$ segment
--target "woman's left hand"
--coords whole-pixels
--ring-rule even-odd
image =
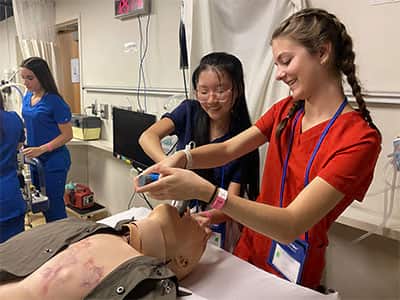
[[[23,149],[22,152],[27,158],[34,158],[39,156],[46,152],[46,150],[43,150],[42,147],[28,147]]]

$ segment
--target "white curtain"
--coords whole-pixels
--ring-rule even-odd
[[[232,53],[239,57],[243,64],[245,76],[246,93],[250,115],[255,122],[274,102],[288,95],[290,89],[275,80],[274,69],[270,39],[274,28],[285,18],[306,6],[305,0],[184,0],[184,18],[187,34],[190,67],[195,67],[202,56],[212,51],[223,51]]]
[[[57,78],[56,70],[55,41],[56,36],[55,27],[55,0],[13,0],[13,8],[17,32],[20,44],[23,59],[33,56],[41,57],[47,61],[54,77]]]

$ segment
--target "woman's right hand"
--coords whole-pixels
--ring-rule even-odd
[[[29,159],[38,157],[47,151],[44,146],[39,146],[41,147],[30,147],[24,148],[23,147],[22,152],[25,156],[25,157]]]
[[[165,167],[168,168],[168,167],[173,168],[184,168],[186,164],[186,155],[182,152],[184,151],[177,151],[172,155],[167,157],[161,161],[149,167],[143,171],[140,175],[146,175],[152,173],[159,173],[161,178],[163,175],[158,170]]]
[[[190,170],[176,168],[166,167],[160,163],[147,169],[144,173],[147,174],[152,172],[160,174],[159,179],[143,186],[139,186],[138,177],[135,177],[134,182],[136,192],[141,193],[148,192],[152,198],[160,200],[184,200],[197,199],[208,202],[215,189],[214,185]]]

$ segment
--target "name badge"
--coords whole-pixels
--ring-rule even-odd
[[[282,244],[273,240],[270,253],[267,262],[270,265],[289,281],[299,284],[301,280],[302,273],[306,258],[309,245],[306,241],[300,239],[296,239],[295,241],[289,244]]]
[[[209,237],[209,242],[210,242],[214,245],[221,248],[224,248],[225,238],[225,229],[226,231],[225,221],[224,223],[216,224],[211,225],[211,229],[212,231],[210,239]]]

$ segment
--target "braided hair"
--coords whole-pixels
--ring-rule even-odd
[[[302,45],[312,54],[317,53],[320,48],[324,43],[329,42],[332,44],[333,54],[331,58],[331,70],[340,78],[345,75],[357,103],[359,112],[370,127],[376,130],[380,134],[379,130],[373,122],[368,109],[361,92],[361,86],[357,76],[356,77],[355,53],[353,49],[353,43],[352,39],[347,32],[346,27],[339,20],[336,16],[322,9],[308,8],[299,11],[283,21],[277,29],[273,33],[271,41],[279,37],[288,37],[296,41]],[[279,125],[276,134],[278,138],[289,120],[301,106],[296,101],[287,116]]]

